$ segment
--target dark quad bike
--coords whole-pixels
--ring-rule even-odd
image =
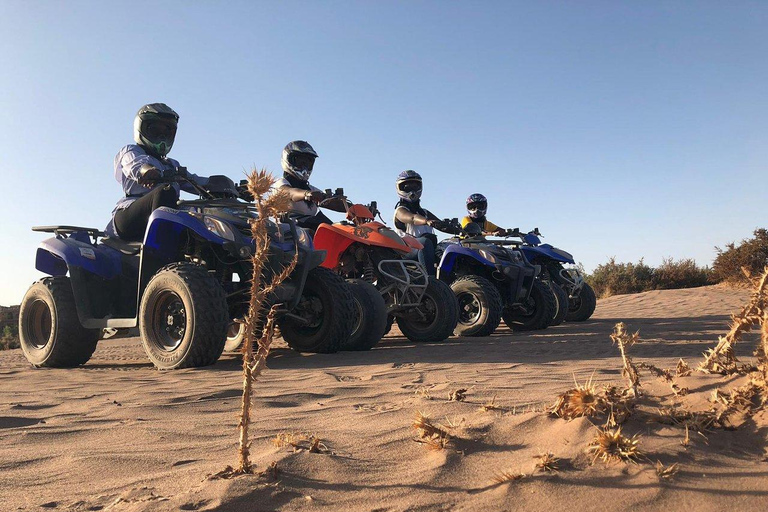
[[[323,224],[318,227],[314,239],[316,246],[328,252],[323,265],[345,277],[354,287],[355,298],[362,311],[370,311],[359,318],[369,318],[354,330],[352,348],[359,350],[371,348],[390,330],[395,320],[403,334],[410,340],[416,342],[432,342],[443,341],[453,333],[458,321],[458,309],[456,300],[448,285],[428,275],[423,264],[407,257],[424,246],[411,235],[402,237],[383,223],[375,220],[378,211],[375,201],[368,205],[350,204],[340,188],[334,193],[326,192],[329,197],[321,203],[320,207],[330,207],[336,211],[345,210],[347,220],[331,225]],[[369,303],[380,303],[380,307],[362,307]]]
[[[37,249],[36,268],[50,276],[33,283],[22,301],[20,315],[20,340],[25,357],[35,366],[72,367],[88,362],[104,329],[130,329],[138,326],[145,352],[157,368],[168,369],[203,366],[215,363],[223,352],[228,328],[246,313],[252,268],[250,259],[254,249],[248,221],[256,215],[253,204],[239,199],[244,195],[227,176],[214,176],[204,188],[189,180],[184,168],[179,168],[162,179],[166,184],[188,182],[199,192],[200,200],[179,201],[177,209],[160,207],[151,215],[143,242],[128,242],[107,236],[97,229],[68,226],[33,227],[35,231],[55,233]],[[350,334],[355,314],[351,293],[342,278],[321,266],[325,252],[314,250],[308,234],[291,223],[268,224],[271,244],[263,275],[266,280],[289,264],[298,250],[298,265],[289,278],[269,298],[270,304],[278,304],[283,338],[294,350],[310,352],[336,352]]]
[[[484,237],[476,224],[472,223],[462,229],[456,219],[443,221],[440,231],[462,234],[439,243],[441,252],[438,269],[438,279],[450,284],[459,302],[459,323],[455,333],[464,336],[487,336],[494,332],[502,319],[513,331],[522,331],[542,329],[548,327],[555,314],[556,302],[552,290],[537,277],[541,268],[528,262],[522,252],[513,248],[520,243],[506,240],[489,240]]]
[[[575,260],[570,253],[547,244],[542,244],[540,238],[542,233],[537,228],[521,236],[523,243],[520,248],[530,261],[542,267],[542,278],[552,283],[554,289],[559,289],[568,303],[567,311],[563,314],[565,321],[584,321],[590,318],[596,307],[596,297],[594,291],[575,266]]]

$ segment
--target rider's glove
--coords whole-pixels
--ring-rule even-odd
[[[519,237],[521,234],[518,227],[513,229],[507,229],[506,232],[506,236],[511,237]]]
[[[142,186],[146,188],[152,188],[155,184],[156,181],[162,178],[162,172],[155,167],[148,164],[143,164],[139,172],[140,176],[139,175],[138,183]]]
[[[326,198],[326,194],[320,191],[316,190],[309,190],[305,192],[304,200],[308,202],[319,203]]]

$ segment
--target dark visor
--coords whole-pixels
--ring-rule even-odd
[[[168,140],[174,138],[176,131],[176,124],[170,121],[158,120],[153,120],[148,123],[144,131],[146,136],[151,140]]]
[[[304,153],[291,153],[288,158],[290,164],[295,167],[299,169],[312,170],[314,165],[315,157],[311,155]]]
[[[483,210],[487,208],[487,202],[483,201],[484,202],[476,202],[470,203],[467,205],[467,209],[470,210]]]
[[[412,180],[414,181],[404,181],[399,184],[399,190],[406,192],[414,192],[422,189],[422,183],[419,181]]]

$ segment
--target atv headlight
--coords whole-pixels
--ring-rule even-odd
[[[478,251],[481,256],[490,262],[494,264],[498,263],[497,262],[497,258],[496,257],[491,251],[483,249],[479,249]]]
[[[207,229],[216,235],[224,239],[231,241],[235,241],[236,237],[234,232],[229,224],[216,218],[206,216],[204,219],[204,223]]]
[[[304,229],[305,228],[296,227],[297,236],[299,245],[311,249],[312,247],[312,239],[310,235],[308,230]]]

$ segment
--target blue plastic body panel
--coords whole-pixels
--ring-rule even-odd
[[[84,243],[76,233],[72,236],[65,238],[52,237],[43,241],[37,251],[36,260],[36,268],[42,272],[54,276],[66,275],[68,267],[73,266],[80,267],[86,271],[107,279],[111,279],[119,275],[121,270],[120,252],[102,245],[95,246],[89,241]]]

